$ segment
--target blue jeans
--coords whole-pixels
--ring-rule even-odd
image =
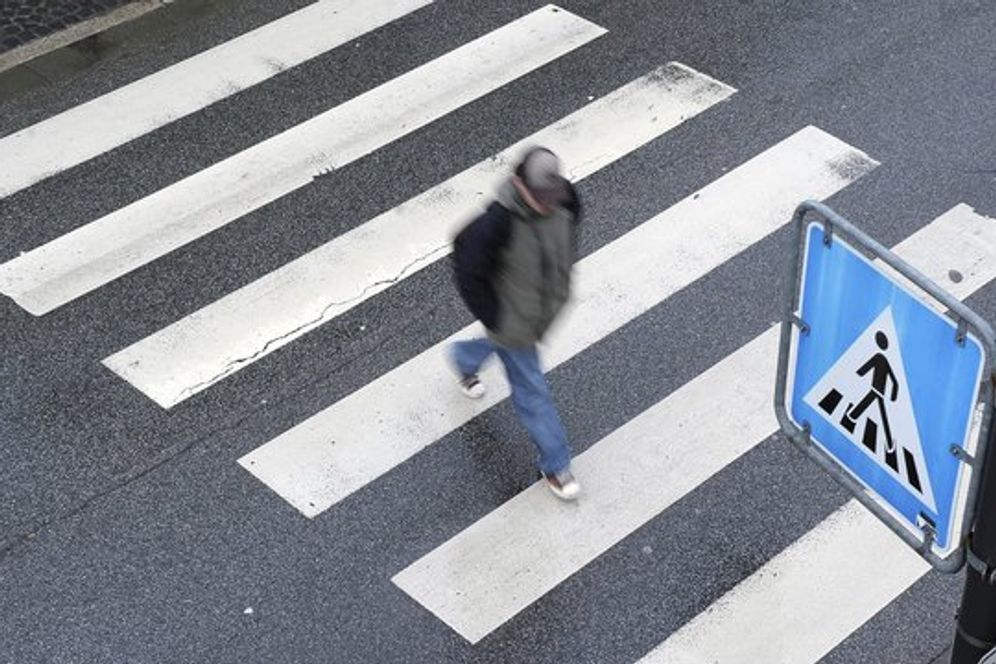
[[[497,345],[487,338],[479,338],[471,340],[455,342],[452,347],[452,357],[462,375],[476,374],[484,362],[494,353],[498,355],[504,366],[510,384],[513,403],[518,416],[538,450],[538,466],[543,473],[554,474],[566,468],[570,461],[570,453],[565,432],[540,366],[536,347],[506,348]]]

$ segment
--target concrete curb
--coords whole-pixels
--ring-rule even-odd
[[[951,656],[951,648],[949,647],[930,662],[929,664],[949,664]]]
[[[102,15],[94,17],[60,31],[25,44],[0,55],[0,72],[6,71],[31,60],[141,16],[168,4],[173,0],[135,0],[134,2]]]

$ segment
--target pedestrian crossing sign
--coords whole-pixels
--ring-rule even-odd
[[[982,417],[980,391],[987,361],[986,347],[972,331],[963,327],[881,261],[872,261],[820,221],[804,226],[796,313],[801,329],[795,333],[787,365],[785,405],[789,418],[830,461],[856,480],[868,496],[892,517],[894,531],[904,528],[921,542],[928,538],[932,554],[942,559],[961,547],[972,468],[964,462],[976,454]]]
[[[876,463],[880,470],[891,476],[933,512],[937,510],[929,476],[925,471],[925,461],[891,308],[889,305],[858,337],[803,398],[803,403],[822,414],[836,430]]]

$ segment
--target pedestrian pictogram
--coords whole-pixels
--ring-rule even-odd
[[[926,465],[891,306],[879,315],[829,369],[803,399],[807,404],[822,411],[840,432],[877,463],[880,468],[892,476],[933,512],[937,510],[928,470]]]

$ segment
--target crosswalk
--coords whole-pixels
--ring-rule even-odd
[[[119,89],[5,137],[0,142],[0,196],[6,196],[238,92],[428,4],[432,0],[371,0],[360,7],[352,2],[320,2]],[[181,96],[174,93],[178,88],[186,91]],[[80,136],[80,126],[88,130]]]
[[[550,5],[475,40],[347,102],[104,217],[79,228],[0,266],[0,290],[32,313],[40,316],[310,183],[317,174],[342,167],[604,34],[604,29]]]
[[[105,359],[104,364],[167,409],[354,307],[403,278],[445,256],[457,227],[474,212],[527,145],[546,145],[557,152],[568,166],[572,180],[581,180],[730,95],[733,89],[678,64],[661,67],[511,146],[493,156],[164,329]]]
[[[538,483],[397,575],[393,581],[470,641],[478,641],[550,589],[778,430],[769,399],[774,390],[778,335],[774,327],[587,450],[575,460],[578,474],[584,476],[593,494],[576,507],[552,504]],[[990,221],[958,207],[896,249],[915,265],[925,256],[942,254],[946,263],[978,266],[956,288],[964,297],[996,277],[996,266],[981,265],[996,240],[996,230]],[[892,555],[880,556],[880,578],[898,576],[909,584],[914,580]],[[766,588],[752,594],[781,602],[789,595]],[[826,565],[844,586],[849,577],[847,566]],[[787,583],[790,575],[760,572],[758,577]],[[879,538],[884,554],[901,549],[899,541],[888,548],[889,538]],[[851,548],[836,551],[844,561],[854,554]],[[799,630],[807,644],[813,642],[813,633]],[[858,522],[864,530],[875,528],[868,520]],[[722,410],[724,418],[712,415]],[[672,661],[669,655],[657,661]],[[803,661],[794,656],[786,661]]]
[[[788,221],[801,195],[828,196],[876,165],[872,159],[813,127],[801,131],[578,263],[576,294],[558,326],[550,333],[545,359],[550,369],[574,356]],[[493,390],[484,398],[467,405],[449,386],[453,378],[445,371],[447,343],[475,332],[474,324],[436,345],[367,386],[240,459],[240,463],[309,517],[318,514],[508,396],[506,387]],[[503,385],[496,365],[481,375],[490,384]],[[330,482],[325,468],[342,469]],[[855,167],[841,170],[841,163],[851,163]],[[357,429],[355,421],[368,423]]]
[[[115,351],[93,359],[169,416],[237,374],[268,371],[262,360],[366,303],[374,303],[423,270],[444,270],[452,236],[488,199],[526,146],[540,144],[556,150],[583,197],[587,183],[691,125],[709,126],[720,109],[736,113],[745,93],[707,71],[676,61],[662,62],[532,133],[506,136],[506,146],[323,243],[189,314],[157,321],[156,330],[136,340],[114,337]],[[477,519],[463,520],[429,549],[416,551],[385,580],[398,611],[429,612],[439,632],[458,635],[471,647],[486,643],[561,586],[778,432],[772,406],[778,339],[772,326],[589,446],[573,462],[586,490],[579,504],[558,503],[536,482]],[[112,283],[127,290],[130,274],[154,262],[170,262],[177,251],[279,199],[298,197],[319,175],[336,173],[488,96],[613,36],[611,31],[583,15],[551,4],[536,7],[486,34],[469,34],[461,45],[308,119],[0,264],[0,292],[35,318],[89,305],[88,296]],[[782,128],[776,141],[584,256],[576,265],[574,298],[544,344],[548,372],[577,360],[704,278],[757,247],[779,242],[798,202],[830,199],[889,167],[864,148],[813,124]],[[643,655],[639,662],[817,662],[929,571],[926,565],[856,503],[847,502],[775,556],[746,570],[738,583]],[[432,0],[321,0],[243,35],[0,139],[0,202],[62,173],[83,178],[87,162],[238,93],[240,104],[253,104],[254,86],[434,4]],[[377,495],[381,481],[430,449],[445,448],[448,438],[506,402],[509,392],[496,365],[482,372],[490,391],[478,402],[461,398],[447,364],[447,345],[481,330],[454,320],[443,339],[426,339],[407,359],[273,437],[233,456],[256,492],[288,507],[283,516],[312,524],[352,509],[351,495]],[[960,298],[967,298],[996,280],[996,222],[966,201],[952,207],[897,245],[896,251]],[[709,143],[709,150],[726,150],[735,137]],[[427,305],[445,296],[425,291]],[[442,482],[425,490],[445,493]]]

